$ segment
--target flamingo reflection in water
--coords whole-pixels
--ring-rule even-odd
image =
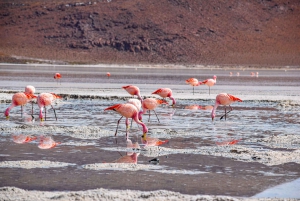
[[[15,134],[11,136],[13,137],[12,138],[15,143],[19,144],[23,144],[28,143],[37,139],[37,137],[29,135],[23,134]]]
[[[40,139],[38,147],[41,149],[48,149],[56,147],[58,144],[62,144],[59,142],[55,142],[51,136],[41,136]]]

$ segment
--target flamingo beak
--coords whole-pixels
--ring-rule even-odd
[[[142,138],[145,142],[146,140],[146,135],[147,137],[146,133],[143,133]]]
[[[8,116],[6,116],[6,120],[9,120],[10,117]]]
[[[214,121],[214,117],[212,117],[212,121]]]
[[[40,118],[41,123],[43,120],[44,122],[44,118]]]

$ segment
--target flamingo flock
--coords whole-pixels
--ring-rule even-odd
[[[149,130],[147,126],[143,121],[143,116],[148,110],[149,114],[148,123],[150,120],[150,111],[154,112],[157,118],[158,123],[160,123],[158,116],[154,110],[162,104],[169,105],[165,98],[169,98],[172,102],[171,106],[174,108],[176,104],[176,99],[174,98],[172,90],[169,88],[160,88],[151,93],[153,95],[157,95],[163,99],[155,98],[142,98],[140,88],[131,84],[121,87],[134,97],[128,99],[126,103],[121,103],[110,106],[104,109],[104,111],[110,111],[112,110],[116,112],[121,116],[117,123],[115,134],[116,137],[120,121],[125,116],[126,136],[127,143],[129,140],[129,119],[133,121],[137,123],[137,125],[142,127],[142,132],[141,141],[144,146],[159,146],[167,143],[169,140],[160,140],[160,139],[147,136]],[[61,99],[62,97],[53,93],[40,93],[39,95],[35,95],[35,89],[32,85],[25,86],[25,91],[16,93],[12,97],[12,101],[10,106],[3,112],[8,120],[10,116],[10,112],[14,107],[21,106],[21,118],[23,115],[23,108],[27,103],[31,103],[32,105],[31,113],[32,121],[34,120],[33,111],[33,104],[36,102],[39,108],[39,118],[41,122],[47,120],[47,111],[46,107],[50,106],[53,110],[56,122],[58,118],[53,104],[56,99]],[[226,120],[229,113],[233,111],[231,104],[235,102],[242,102],[241,99],[233,95],[225,93],[221,93],[216,96],[214,106],[203,106],[196,105],[186,106],[185,109],[196,110],[211,110],[211,118],[213,122],[215,118],[218,106],[223,105],[226,112],[220,117],[220,120],[224,118]],[[217,77],[215,74],[213,77],[199,82],[197,78],[188,78],[185,82],[193,87],[193,95],[194,93],[194,86],[207,85],[209,89],[209,96],[210,94],[210,88],[216,84]],[[39,148],[44,149],[52,148],[61,143],[56,142],[50,137],[41,136],[40,141]],[[16,143],[27,143],[35,140],[38,138],[21,135],[12,137]],[[136,161],[137,155],[131,155],[127,157],[131,160]],[[59,73],[55,73],[54,78],[57,80],[61,79],[61,75]],[[107,77],[110,78],[110,73],[107,73]],[[228,106],[230,110],[226,110]]]

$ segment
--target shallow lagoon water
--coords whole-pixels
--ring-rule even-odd
[[[244,75],[245,80],[255,79],[260,80],[261,88],[256,81],[251,81],[251,87],[242,85],[242,81],[231,80],[227,73],[221,70],[212,73],[218,75],[217,85],[212,88],[212,94],[208,95],[207,87],[197,88],[195,96],[191,94],[191,87],[177,83],[176,78],[168,77],[167,85],[171,87],[178,101],[175,109],[168,106],[160,107],[156,111],[160,119],[160,124],[152,112],[150,123],[147,115],[142,116],[149,129],[149,136],[170,140],[160,147],[132,150],[126,149],[124,118],[121,122],[117,137],[114,137],[116,123],[120,116],[112,111],[103,111],[106,107],[119,103],[124,103],[129,97],[120,87],[127,84],[125,79],[102,79],[100,84],[96,86],[82,74],[82,82],[79,86],[76,78],[69,77],[60,84],[38,81],[29,82],[25,72],[18,82],[11,81],[14,76],[3,73],[0,111],[4,111],[9,106],[7,102],[15,91],[20,91],[28,84],[36,85],[37,93],[46,91],[60,93],[64,98],[55,105],[58,121],[55,121],[53,112],[50,108],[47,113],[48,120],[42,123],[37,119],[34,123],[22,121],[19,107],[12,109],[10,121],[0,120],[1,128],[0,179],[1,186],[13,186],[25,189],[50,191],[59,190],[86,190],[99,188],[114,189],[125,189],[149,191],[163,189],[187,194],[224,195],[243,197],[253,196],[268,188],[298,179],[300,175],[299,165],[300,161],[299,118],[299,91],[293,91],[293,87],[299,88],[300,83],[298,70],[288,75],[289,80],[282,83],[272,77],[280,76],[276,72],[272,76],[260,75],[259,79]],[[218,118],[212,123],[209,111],[184,109],[188,106],[196,104],[203,106],[213,105],[215,95],[221,92],[227,92],[242,98],[245,102],[232,104],[233,110],[225,121]],[[46,135],[52,136],[55,141],[62,142],[56,147],[45,151],[38,148],[38,140],[25,144],[15,144],[12,139],[13,134],[27,134],[35,136]],[[128,152],[139,153],[137,164],[119,165],[111,163]],[[134,122],[129,134],[131,141],[140,143],[141,130]],[[150,92],[162,86],[158,84],[142,84],[141,87],[147,97],[152,96]],[[160,162],[156,165],[147,161],[157,157]],[[224,110],[219,106],[216,117],[221,117]],[[149,75],[149,79],[142,80],[148,83],[158,78]],[[38,119],[38,108],[35,104],[34,115]],[[29,104],[26,108],[26,114],[31,113]],[[252,93],[247,93],[244,88],[248,88]],[[292,81],[292,88],[288,85]]]

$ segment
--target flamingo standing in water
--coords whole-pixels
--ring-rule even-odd
[[[106,74],[108,78],[109,79],[111,75],[110,72],[106,72],[108,73]]]
[[[199,81],[195,78],[190,78],[188,79],[184,82],[187,82],[185,83],[190,85],[193,86],[193,96],[194,94],[194,88],[195,86],[199,86],[200,85]]]
[[[139,96],[138,97],[141,101],[142,102],[143,100],[140,94],[140,90],[137,86],[131,85],[127,85],[129,86],[123,86],[122,88],[126,90],[129,94],[133,96],[135,95]]]
[[[224,116],[226,121],[226,115],[233,110],[231,106],[230,105],[231,104],[234,102],[239,101],[237,102],[241,102],[243,101],[239,98],[229,94],[225,93],[221,93],[216,96],[215,104],[211,113],[212,120],[214,120],[215,116],[216,116],[215,112],[218,106],[220,105],[224,105],[225,107],[225,114],[220,118],[221,120]],[[226,105],[229,105],[231,111],[226,112]]]
[[[141,125],[143,128],[143,134],[146,134],[148,131],[148,129],[145,124],[138,119],[138,115],[139,111],[137,108],[137,107],[130,103],[126,103],[124,104],[117,104],[112,106],[105,109],[104,110],[104,111],[109,110],[113,110],[117,112],[126,118],[125,125],[126,123],[126,139],[128,140],[129,119],[130,118],[132,118],[136,123]],[[116,137],[118,129],[118,128],[121,118],[118,121],[116,130],[115,135]]]
[[[217,76],[215,75],[214,74],[213,79],[207,79],[201,82],[199,82],[200,85],[204,84],[208,86],[209,88],[209,96],[210,94],[210,87],[214,86],[216,83]]]
[[[45,107],[45,121],[46,119],[46,106],[50,105],[52,108],[54,112],[56,120],[57,120],[57,118],[56,114],[55,109],[54,109],[52,104],[55,99],[61,98],[61,97],[53,93],[41,93],[37,98],[37,102],[40,109],[39,116],[41,121],[44,121],[43,114],[43,110]]]
[[[21,92],[14,94],[12,98],[12,102],[10,106],[6,109],[4,115],[5,113],[6,118],[9,119],[9,114],[11,109],[17,106],[21,106],[21,117],[23,117],[23,106],[27,104],[31,99],[36,98],[36,96],[32,94],[22,93],[24,92]]]
[[[60,80],[62,78],[61,74],[59,73],[55,73],[54,75],[54,79],[56,79],[58,84],[58,81],[59,79],[60,81],[60,85],[61,84],[61,80]]]
[[[158,120],[158,122],[160,122],[158,117],[155,111],[155,107],[156,109],[159,105],[164,104],[169,104],[164,100],[162,100],[154,98],[149,98],[145,99],[142,103],[142,111],[139,112],[139,120],[142,120],[142,115],[146,113],[147,110],[149,110],[149,117],[148,121],[150,121],[150,110],[153,110]]]
[[[30,85],[27,85],[25,88],[25,93],[27,94],[31,94],[32,95],[36,98],[35,94],[34,96],[35,90],[35,87]],[[30,103],[31,101],[32,106],[31,115],[33,115],[33,101],[34,103],[33,99],[35,98],[31,98]]]
[[[176,103],[176,101],[174,97],[172,95],[172,90],[169,88],[161,88],[159,89],[152,93],[152,94],[156,94],[162,97],[162,98],[166,98],[169,97],[172,101],[172,107],[174,107]]]

